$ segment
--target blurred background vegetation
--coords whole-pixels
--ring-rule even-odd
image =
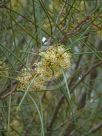
[[[102,0],[1,0],[0,3],[0,136],[69,136],[102,136]],[[71,67],[69,73],[70,75],[65,84],[65,85],[58,88],[54,90],[44,90],[40,91],[34,90],[31,92],[17,91],[17,83],[16,79],[23,66],[24,68],[32,67],[32,64],[36,61],[37,56],[33,53],[38,53],[42,49],[49,45],[53,45],[55,43],[64,44],[66,48],[70,48],[72,54],[71,63]],[[44,42],[45,37],[46,41]]]

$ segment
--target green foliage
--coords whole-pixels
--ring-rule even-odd
[[[28,0],[2,0],[0,3],[0,136],[71,136],[101,136],[102,132],[102,62],[102,0]],[[65,49],[72,54],[71,61],[71,67],[65,70],[61,69],[62,74],[61,77],[56,80],[49,81],[48,87],[54,84],[59,87],[49,90],[39,90],[34,87],[31,91],[31,86],[34,80],[27,84],[27,90],[18,90],[18,82],[17,77],[19,77],[21,73],[22,69],[30,70],[32,75],[36,69],[35,63],[38,64],[41,59],[39,55],[42,51],[46,57],[49,46],[55,47],[56,43],[60,45],[64,45]],[[38,87],[42,84],[38,83]],[[48,69],[46,71],[48,74]],[[63,83],[58,86],[58,84]]]

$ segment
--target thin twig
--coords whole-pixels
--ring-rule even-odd
[[[13,86],[12,84],[12,88],[10,87],[11,85],[5,90],[1,93],[0,94],[0,100],[4,99],[10,95],[13,94],[17,87],[17,83],[16,82]],[[11,91],[10,92],[10,90],[11,90]]]
[[[76,25],[78,26],[76,26],[70,31],[65,34],[60,40],[61,43],[65,42],[65,39],[69,37],[71,35],[76,34],[81,27],[92,18],[89,16],[86,17],[86,18],[81,21],[81,22]]]
[[[47,128],[47,130],[51,130],[52,127],[57,115],[60,108],[63,103],[64,97],[65,96],[61,96],[61,97],[58,102],[54,111],[53,115],[49,124]]]
[[[102,126],[102,121],[100,122],[89,130],[89,133],[94,133],[99,130]]]
[[[94,65],[87,71],[86,72],[82,77],[71,89],[72,92],[85,78],[88,74],[92,72],[92,70],[96,68],[101,65],[102,65],[102,61],[100,61]]]
[[[56,118],[60,108],[63,103],[64,99],[64,95],[62,96],[61,97],[58,102],[56,106],[53,114],[50,122],[47,129],[50,130],[51,130],[52,127]],[[70,86],[71,94],[75,89],[86,77],[91,71],[101,65],[102,65],[102,61],[99,62],[94,65],[87,71],[86,72],[82,77],[81,80],[76,83],[72,88]]]

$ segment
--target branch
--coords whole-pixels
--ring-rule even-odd
[[[15,82],[12,86],[12,88],[10,84],[7,88],[8,89],[6,89],[1,93],[0,94],[0,100],[4,99],[8,96],[12,94],[16,89],[17,85],[17,82]],[[10,92],[10,90],[11,90],[11,91]]]
[[[48,127],[47,128],[48,131],[52,129],[53,124],[55,120],[60,108],[63,103],[64,99],[64,95],[63,97],[62,95],[58,102],[55,109],[50,122],[49,123]]]
[[[99,130],[102,126],[102,121],[100,122],[96,125],[90,129],[88,135],[90,133],[94,133]]]
[[[82,77],[71,89],[72,92],[84,79],[85,79],[87,75],[91,73],[93,70],[94,69],[101,65],[102,65],[102,61],[100,61],[94,65],[87,71],[86,72]]]
[[[78,26],[76,26],[70,31],[65,34],[60,40],[61,43],[64,43],[65,42],[65,38],[66,39],[70,36],[77,33],[80,28],[87,22],[92,18],[89,16],[88,16],[78,24],[76,25]]]
[[[60,108],[63,103],[64,99],[64,95],[62,96],[61,97],[58,102],[56,106],[53,114],[50,122],[49,123],[48,128],[47,126],[47,130],[51,130],[53,125],[58,113]],[[101,65],[102,65],[102,61],[99,62],[94,65],[87,71],[86,72],[82,77],[81,80],[76,83],[72,88],[72,90],[70,86],[71,94],[77,86],[85,79],[88,74],[91,74],[89,73],[93,71],[92,70],[96,68]]]

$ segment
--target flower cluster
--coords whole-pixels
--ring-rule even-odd
[[[31,81],[34,77],[34,75],[37,75],[34,80],[34,82],[32,86],[34,88],[38,88],[40,90],[46,89],[46,84],[47,86],[48,81],[50,81],[54,79],[56,79],[62,75],[62,69],[65,70],[70,68],[71,64],[71,56],[70,52],[67,51],[64,47],[64,45],[60,45],[56,44],[57,45],[50,46],[46,51],[42,52],[39,53],[39,54],[41,57],[40,61],[37,63],[33,65],[36,65],[36,69],[35,67],[34,71],[31,70],[27,72],[26,70],[22,72],[20,76],[19,75],[18,79],[20,82],[20,87],[24,89],[26,84],[27,87],[29,81],[30,83]]]
[[[20,81],[18,85],[18,89],[25,90],[23,89],[27,89],[27,87],[32,79],[33,78],[30,70],[31,69],[23,68],[20,73],[18,77],[17,78],[18,81]]]
[[[56,78],[60,76],[62,72],[62,69],[64,69],[64,70],[70,67],[71,64],[70,59],[71,61],[71,57],[70,53],[65,50],[64,45],[53,45],[55,46],[50,46],[47,50],[46,52],[41,52],[40,54],[42,58],[41,57],[41,62],[38,63],[38,67],[37,72],[44,76],[44,75],[50,79],[52,78],[52,76]]]

